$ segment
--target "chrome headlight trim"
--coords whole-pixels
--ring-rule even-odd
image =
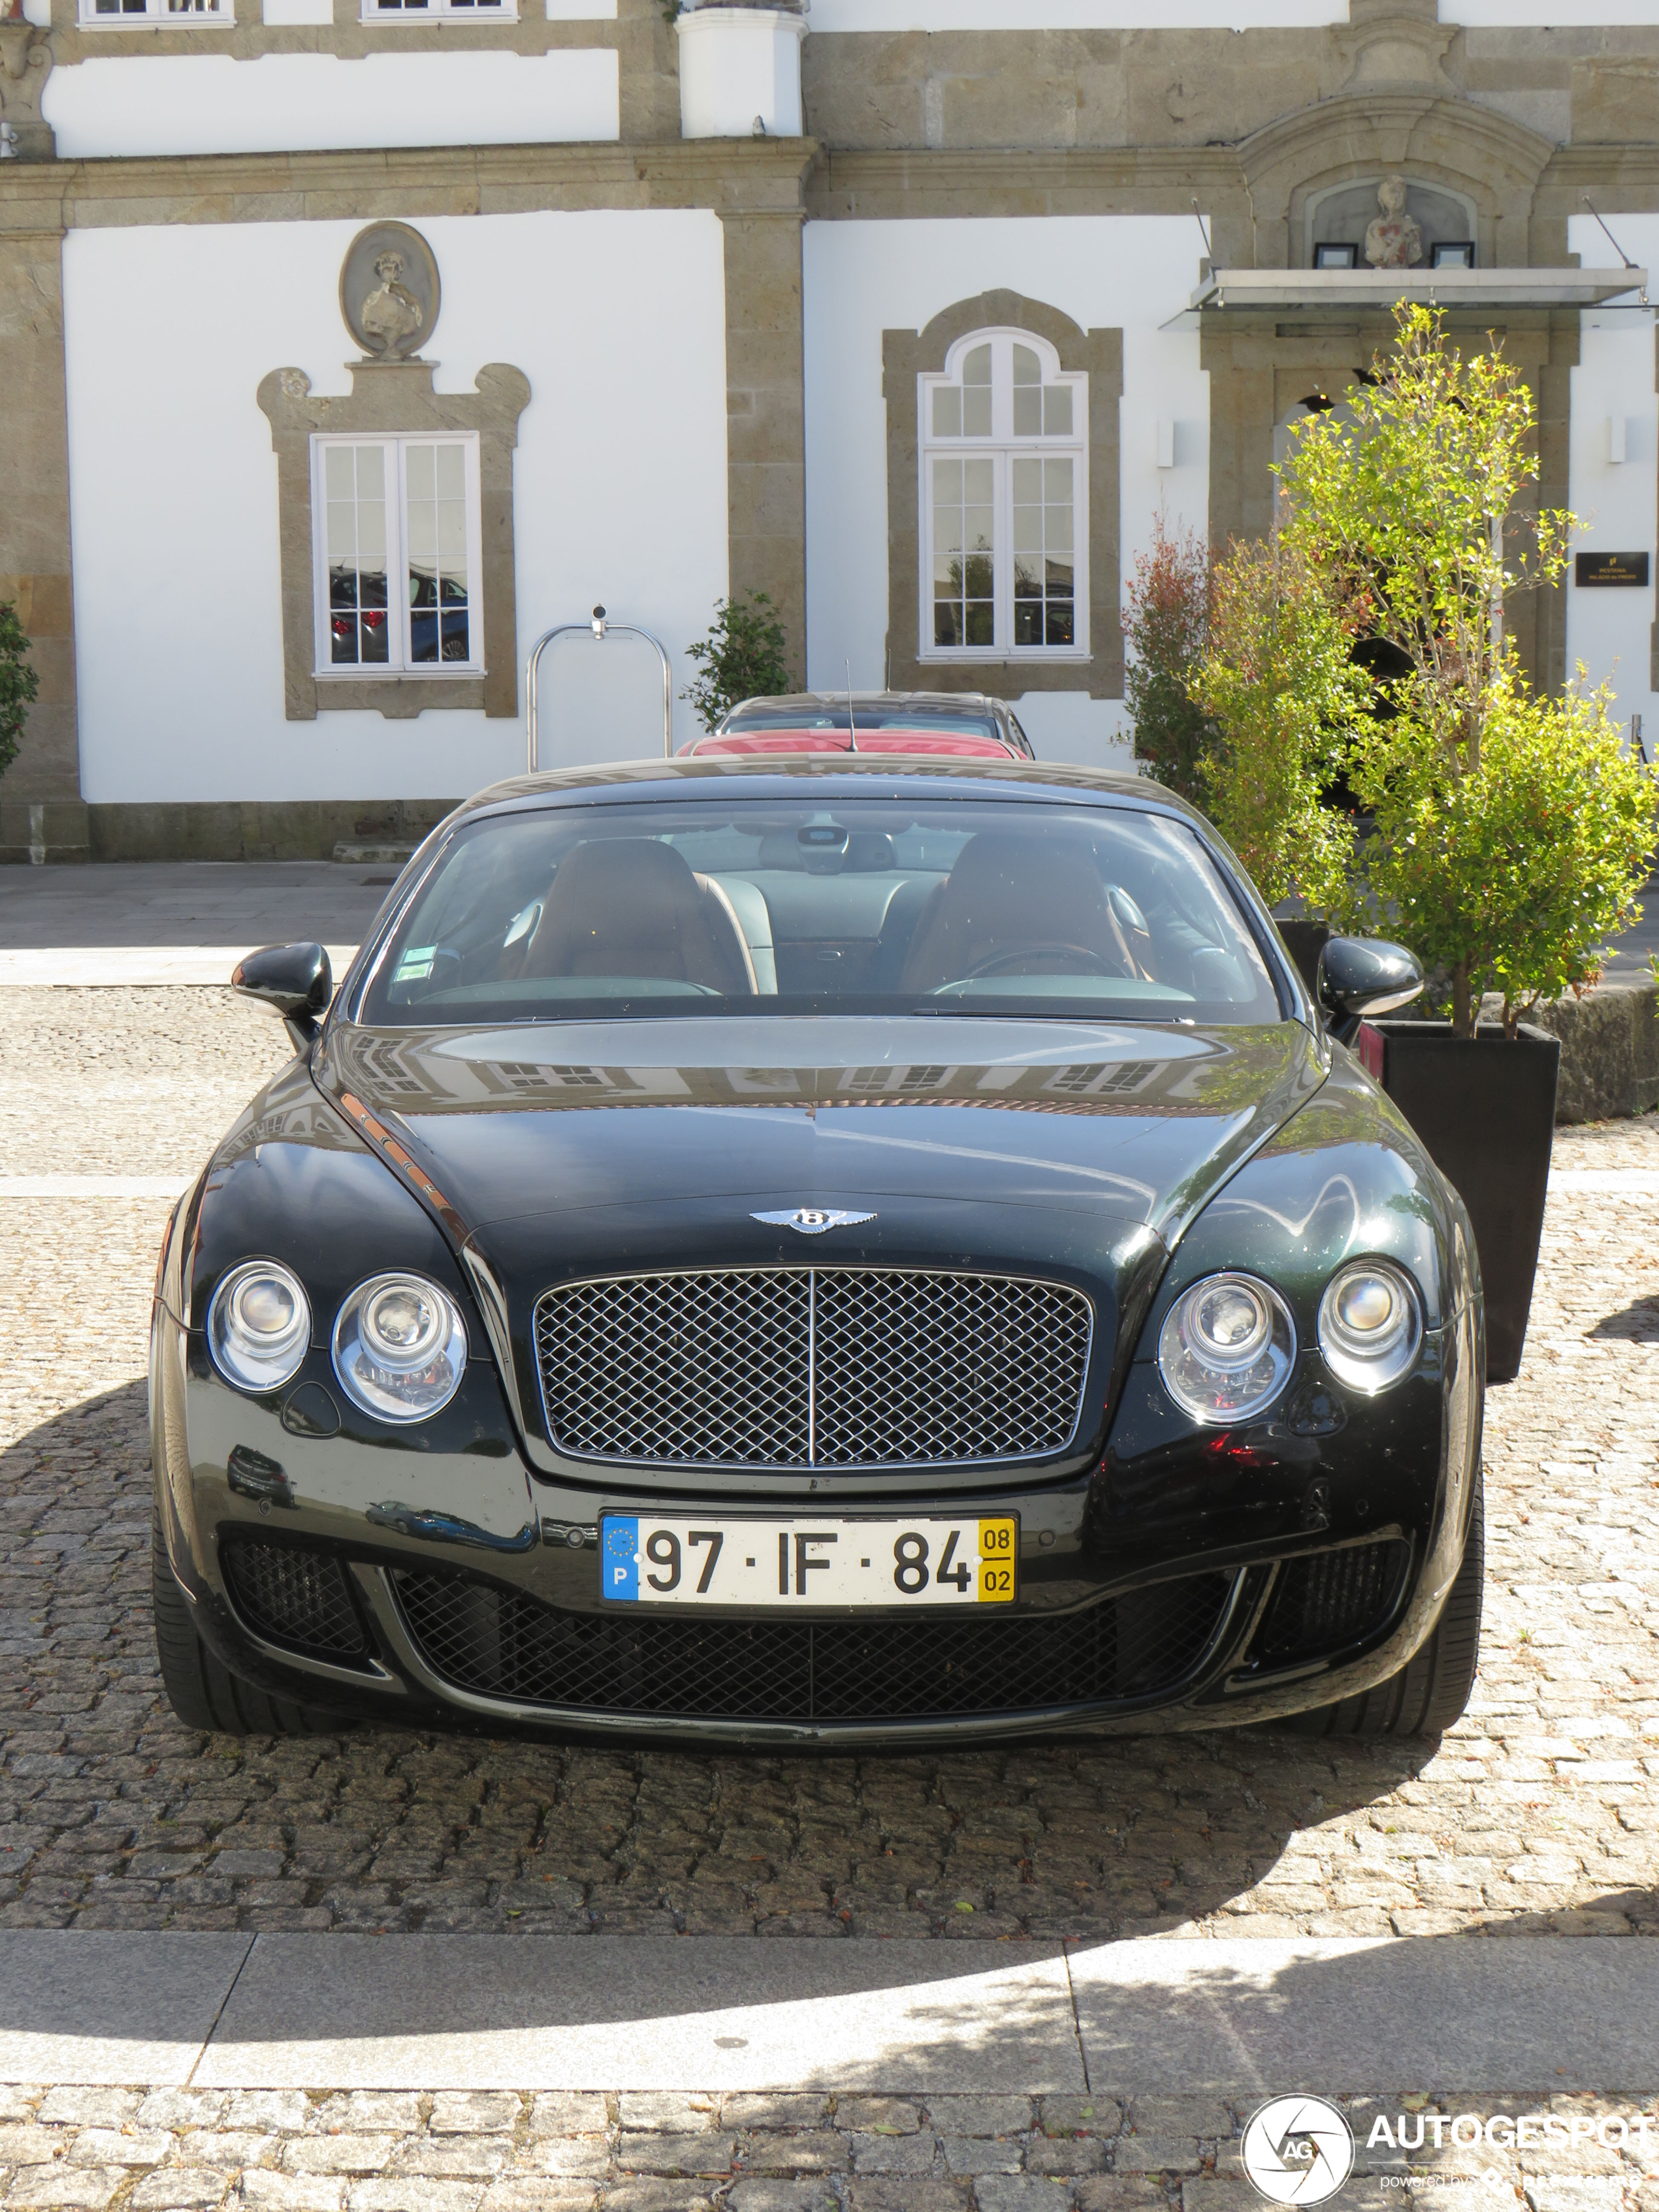
[[[212,1362],[227,1382],[241,1391],[259,1395],[282,1387],[300,1370],[310,1342],[312,1317],[307,1292],[292,1271],[275,1261],[256,1260],[241,1262],[222,1276],[210,1306],[206,1336]]]
[[[448,1294],[428,1279],[399,1270],[376,1275],[356,1285],[342,1304],[331,1337],[332,1365],[342,1389],[356,1406],[378,1419],[409,1425],[431,1418],[452,1400],[460,1384],[468,1355],[467,1333],[460,1312]]]
[[[1322,1297],[1318,1317],[1318,1342],[1326,1364],[1340,1382],[1364,1395],[1374,1395],[1403,1377],[1416,1363],[1423,1335],[1420,1304],[1413,1279],[1397,1264],[1378,1258],[1346,1262],[1332,1278]]]
[[[1226,1270],[1194,1282],[1173,1303],[1158,1334],[1158,1364],[1165,1389],[1186,1413],[1206,1426],[1224,1426],[1257,1418],[1281,1395],[1295,1363],[1297,1340],[1287,1304],[1272,1285],[1254,1275]]]

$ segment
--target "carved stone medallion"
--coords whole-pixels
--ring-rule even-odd
[[[398,222],[380,222],[366,228],[353,240],[342,264],[339,289],[341,313],[353,337],[368,357],[390,361],[416,356],[432,332],[439,314],[441,291],[438,268],[429,246],[417,231]]]

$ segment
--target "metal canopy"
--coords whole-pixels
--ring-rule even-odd
[[[1591,307],[1615,300],[1632,307],[1648,307],[1648,271],[1644,268],[1504,267],[1500,268],[1393,270],[1261,269],[1216,270],[1192,293],[1188,307],[1162,326],[1166,330],[1193,329],[1224,313],[1249,312],[1336,318],[1390,307],[1405,299],[1446,309],[1481,311]]]

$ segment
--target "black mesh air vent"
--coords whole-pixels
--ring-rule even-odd
[[[412,1634],[434,1673],[454,1686],[486,1698],[611,1713],[728,1720],[882,1722],[958,1717],[1123,1702],[1174,1686],[1191,1672],[1214,1633],[1232,1585],[1224,1574],[1189,1577],[1057,1618],[885,1618],[863,1622],[642,1617],[644,1607],[604,1614],[558,1612],[512,1590],[453,1576],[398,1571],[393,1578]]]
[[[238,1608],[252,1629],[268,1641],[337,1659],[361,1656],[366,1650],[365,1636],[343,1563],[331,1554],[242,1538],[226,1542],[222,1556],[226,1578]]]
[[[1255,1640],[1251,1656],[1261,1664],[1276,1667],[1322,1656],[1361,1638],[1384,1622],[1394,1607],[1410,1554],[1407,1544],[1391,1540],[1316,1553],[1294,1559],[1281,1568],[1265,1620]]]

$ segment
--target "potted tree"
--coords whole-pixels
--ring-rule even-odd
[[[1571,686],[1559,699],[1532,691],[1504,629],[1505,599],[1559,581],[1576,522],[1566,512],[1524,513],[1525,488],[1538,477],[1533,396],[1499,349],[1465,357],[1447,343],[1440,316],[1410,302],[1397,310],[1397,345],[1353,396],[1346,423],[1329,414],[1299,425],[1282,473],[1281,559],[1304,563],[1334,605],[1364,605],[1368,635],[1386,644],[1399,673],[1375,681],[1381,708],[1350,724],[1344,763],[1351,788],[1376,825],[1364,854],[1364,886],[1390,930],[1424,960],[1435,1021],[1386,1020],[1384,1084],[1470,1208],[1486,1293],[1489,1380],[1510,1380],[1519,1370],[1545,1204],[1559,1042],[1523,1018],[1538,1001],[1595,981],[1604,938],[1633,919],[1654,834],[1655,789],[1640,762],[1624,754],[1605,695]],[[1499,994],[1501,1019],[1480,1021],[1485,994]]]

